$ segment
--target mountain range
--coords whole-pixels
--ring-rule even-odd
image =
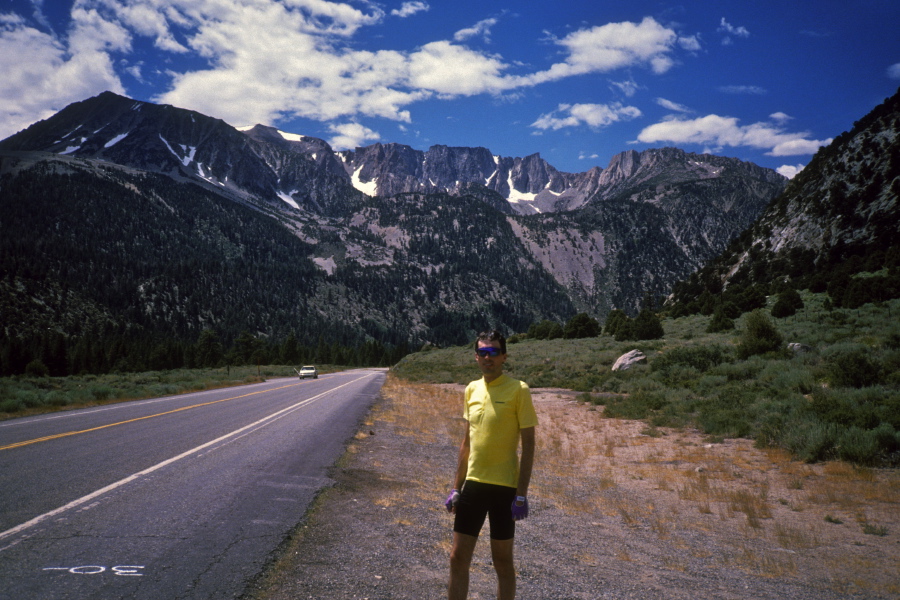
[[[60,333],[70,345],[85,335],[195,339],[203,329],[215,329],[228,344],[245,331],[260,339],[279,340],[293,334],[306,345],[325,341],[354,345],[373,339],[386,344],[461,343],[487,325],[520,332],[539,319],[563,321],[580,311],[602,319],[612,307],[635,313],[646,296],[661,297],[720,253],[755,222],[788,183],[774,171],[732,158],[688,153],[671,147],[614,155],[608,166],[572,174],[558,171],[537,154],[521,158],[494,156],[488,149],[434,146],[424,151],[397,144],[380,144],[337,152],[322,140],[260,125],[242,129],[193,111],[137,101],[108,92],[76,103],[0,143],[0,248],[0,305],[5,339],[24,339],[49,330]]]

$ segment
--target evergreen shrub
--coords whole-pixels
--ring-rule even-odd
[[[731,351],[721,345],[706,345],[704,346],[682,346],[674,348],[663,353],[652,361],[651,366],[654,371],[662,371],[677,365],[689,366],[700,372],[705,372],[713,367],[729,360]]]
[[[837,454],[840,459],[863,465],[874,465],[880,453],[878,438],[873,430],[865,430],[858,427],[850,427],[841,433],[836,446]]]
[[[571,318],[566,324],[563,330],[563,337],[567,339],[575,339],[595,337],[599,336],[601,332],[601,328],[599,322],[585,313],[579,313]]]
[[[811,370],[799,361],[770,361],[758,375],[758,381],[774,396],[782,396],[794,394],[810,394],[816,387],[816,380]]]
[[[781,318],[791,316],[796,314],[797,310],[804,308],[804,303],[798,292],[792,288],[788,288],[780,293],[776,302],[771,311],[772,317]]]
[[[98,401],[104,401],[115,397],[115,390],[110,386],[100,384],[102,385],[93,385],[89,387],[90,394]]]
[[[706,330],[707,333],[717,333],[725,331],[733,330],[735,326],[733,319],[726,315],[725,310],[720,307],[715,312]]]
[[[619,326],[623,323],[629,320],[625,312],[619,309],[613,309],[608,314],[604,326],[603,332],[608,335],[615,336]]]
[[[16,413],[21,411],[25,409],[25,404],[18,398],[7,398],[0,401],[0,413]]]
[[[811,395],[808,408],[814,413],[816,418],[824,422],[849,426],[857,422],[857,405],[848,395],[837,391],[818,387]]]
[[[807,463],[818,462],[835,458],[835,447],[840,435],[841,428],[833,423],[826,423],[813,419],[796,420],[786,428],[782,441],[782,445],[787,448],[790,452]]]
[[[873,356],[873,352],[864,346],[856,344],[852,345],[841,344],[835,347],[825,354],[828,375],[831,385],[838,387],[847,387],[860,388],[875,385],[880,382],[882,367],[879,361]]]
[[[723,363],[710,370],[710,373],[714,375],[721,375],[726,377],[730,381],[749,381],[755,379],[758,375],[766,366],[766,361],[760,357],[753,356],[747,360],[733,363]]]
[[[549,320],[544,320],[538,323],[533,323],[529,326],[528,333],[529,338],[541,340],[550,339],[558,339],[564,337],[564,331],[562,326],[557,322]]]
[[[658,391],[639,390],[628,395],[609,399],[606,404],[603,415],[610,418],[637,419],[646,419],[653,413],[660,410],[668,404],[665,393]]]
[[[29,377],[45,377],[49,376],[49,369],[41,359],[34,359],[27,364],[25,370],[25,375]]]
[[[758,422],[754,436],[756,448],[760,448],[777,447],[782,446],[786,436],[786,430],[789,422],[795,420],[794,412],[790,406],[782,405],[781,407],[771,406],[769,410],[764,411]]]
[[[702,373],[692,366],[681,364],[674,364],[663,370],[658,372],[659,378],[669,386],[682,387],[693,387],[697,385]]]
[[[707,373],[698,379],[695,388],[696,392],[700,394],[705,395],[713,393],[727,383],[729,379],[725,376],[720,374],[711,374]]]
[[[745,359],[753,356],[781,350],[783,343],[783,337],[762,310],[757,309],[748,314],[745,319],[743,333],[737,347],[738,358]]]
[[[744,386],[731,384],[718,391],[715,395],[700,402],[697,420],[702,432],[712,435],[722,435],[728,437],[749,437],[754,430],[753,413],[753,405],[756,399],[755,393]]]
[[[660,318],[654,312],[649,309],[643,309],[638,315],[635,321],[635,328],[636,340],[653,340],[663,338],[665,334]]]
[[[67,406],[70,402],[70,398],[66,394],[61,391],[56,390],[49,393],[45,399],[45,405],[55,407],[60,407]]]

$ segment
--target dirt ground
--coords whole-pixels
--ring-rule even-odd
[[[900,473],[894,470],[860,469],[844,463],[806,464],[793,461],[782,452],[755,449],[748,439],[712,443],[696,432],[649,429],[644,423],[602,418],[602,408],[576,402],[574,393],[564,390],[532,389],[539,420],[537,457],[530,493],[531,516],[517,525],[516,550],[519,598],[541,600],[598,599],[791,599],[808,600],[900,598]],[[445,597],[452,519],[442,506],[452,479],[462,430],[461,386],[407,385],[389,378],[378,401],[333,475],[336,484],[325,492],[269,570],[245,596],[254,599],[425,599]],[[495,598],[495,581],[485,534],[474,561],[469,598]]]

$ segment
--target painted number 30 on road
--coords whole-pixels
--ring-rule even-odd
[[[118,576],[143,576],[141,570],[145,568],[144,566],[117,566],[109,567],[93,565],[86,566],[66,567],[51,567],[42,569],[45,571],[65,571],[71,574],[88,575],[96,575],[104,573],[109,570],[110,574]]]

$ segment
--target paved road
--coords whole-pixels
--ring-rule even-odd
[[[148,599],[157,600],[235,598],[261,569],[290,530],[299,523],[317,492],[330,484],[328,472],[376,398],[384,380],[384,371],[358,370],[326,375],[316,380],[281,379],[260,384],[0,422],[0,599]]]

